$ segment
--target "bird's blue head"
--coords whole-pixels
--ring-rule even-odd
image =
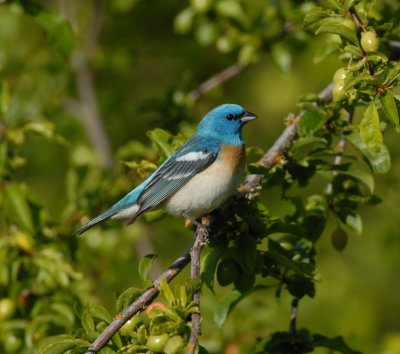
[[[236,104],[225,104],[215,108],[209,112],[206,115],[199,124],[197,134],[203,136],[210,136],[218,139],[223,143],[227,144],[238,145],[243,143],[242,134],[242,128],[244,124],[256,118],[255,114],[248,112],[242,107]]]

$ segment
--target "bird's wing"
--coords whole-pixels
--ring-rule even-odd
[[[179,189],[198,173],[205,169],[213,163],[217,157],[220,149],[220,144],[216,141],[197,136],[194,136],[179,150],[166,161],[156,172],[138,197],[136,203],[139,207],[138,212],[129,223],[131,223],[141,214],[157,206]]]

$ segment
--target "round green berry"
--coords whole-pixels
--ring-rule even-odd
[[[376,33],[371,31],[366,31],[368,32],[363,32],[361,35],[361,46],[364,51],[368,53],[369,52],[377,51],[379,47],[379,38],[378,38]]]
[[[332,91],[332,97],[334,101],[341,101],[345,99],[346,98],[345,85],[344,80],[340,80],[336,82],[335,81]]]

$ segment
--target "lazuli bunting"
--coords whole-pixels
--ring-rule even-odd
[[[178,150],[165,161],[143,182],[115,204],[109,209],[91,220],[77,231],[77,234],[81,234],[93,226],[109,218],[114,219],[125,218],[129,219],[128,225],[133,223],[140,215],[157,207],[164,207],[171,214],[184,216],[197,224],[195,220],[201,216],[210,212],[222,205],[225,200],[234,193],[242,180],[245,164],[245,148],[242,136],[242,126],[257,117],[253,114],[248,112],[240,106],[235,104],[224,104],[210,111],[201,121],[195,134]]]

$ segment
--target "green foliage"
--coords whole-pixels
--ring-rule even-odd
[[[132,49],[124,39],[131,29],[130,15],[148,19],[141,12],[147,5],[136,1],[116,2],[101,10],[84,3],[75,19],[67,5],[64,14],[52,2],[7,1],[0,5],[0,20],[7,31],[0,35],[5,51],[0,56],[0,228],[0,351],[14,353],[83,353],[112,320],[143,294],[150,285],[151,266],[175,254],[178,237],[164,241],[159,259],[154,253],[143,257],[139,264],[127,264],[135,255],[127,242],[136,242],[141,234],[157,234],[161,239],[182,229],[169,228],[173,221],[156,223],[164,214],[159,211],[146,215],[144,221],[125,232],[119,224],[109,223],[90,232],[80,240],[71,235],[84,220],[109,206],[152,172],[160,162],[173,153],[193,131],[194,127],[186,122],[194,110],[193,77],[172,78],[165,89],[165,97],[130,101],[115,96],[127,91],[131,97],[150,90],[147,81],[157,87],[161,69],[157,67],[155,55],[147,58],[146,76],[137,89],[132,87],[132,72],[140,62],[137,51],[149,41],[150,34],[141,33],[143,40]],[[399,129],[399,96],[400,64],[392,43],[399,37],[398,5],[392,1],[332,0],[317,3],[294,1],[194,0],[170,7],[157,2],[160,26],[165,25],[164,17],[174,21],[174,32],[194,37],[200,48],[192,40],[176,70],[182,71],[183,60],[205,66],[197,55],[256,68],[268,58],[280,71],[291,74],[301,53],[315,51],[313,63],[321,63],[333,57],[341,61],[341,67],[333,75],[332,100],[319,97],[315,94],[303,94],[298,101],[300,117],[289,116],[286,124],[297,124],[298,136],[285,155],[277,155],[270,170],[251,159],[248,172],[263,175],[260,189],[215,214],[211,238],[202,259],[201,282],[180,278],[174,286],[163,280],[159,283],[160,299],[128,321],[100,353],[184,353],[191,331],[190,316],[199,310],[192,299],[194,292],[202,287],[204,297],[211,296],[214,324],[209,319],[203,323],[204,338],[217,338],[217,349],[204,340],[209,352],[222,352],[227,326],[236,335],[242,321],[246,321],[246,335],[251,338],[247,353],[307,353],[322,348],[346,354],[359,353],[348,346],[342,336],[330,338],[319,334],[321,323],[298,330],[291,321],[291,331],[285,332],[263,314],[262,330],[253,329],[263,298],[272,309],[275,299],[284,304],[288,297],[299,300],[318,298],[324,239],[328,238],[335,250],[345,252],[353,234],[363,234],[368,223],[363,210],[380,202],[374,191],[381,193],[381,178],[375,181],[375,174],[388,173],[398,153],[385,145]],[[87,106],[79,79],[91,77],[90,72],[78,74],[76,58],[86,54],[87,63],[97,74],[99,108],[104,111],[110,132],[125,118],[135,116],[125,127],[131,140],[124,143],[124,130],[114,137],[116,167],[111,172],[103,168],[99,151],[89,146],[83,135],[82,117]],[[97,29],[87,24],[93,11],[105,11],[106,24],[117,23],[122,29],[112,34],[106,26],[103,46],[90,52]],[[161,112],[164,119],[153,120],[147,136],[151,144],[137,140],[148,127],[141,118],[154,111]],[[222,95],[214,90],[198,106],[210,106]],[[107,289],[118,296],[104,306],[97,303]],[[20,47],[4,39],[17,37],[21,34],[30,38]],[[50,194],[42,193],[54,184],[60,189],[52,205]],[[233,325],[234,317],[241,306],[247,306],[245,317]],[[279,194],[279,203],[288,207],[275,208],[268,197]],[[65,177],[50,177],[55,164]],[[167,45],[174,48],[179,39],[171,34]],[[211,65],[204,73],[198,68],[197,77],[216,71]],[[24,62],[28,54],[32,54],[33,67]],[[249,155],[260,155],[259,148],[249,149]],[[258,133],[265,149],[265,130]],[[51,154],[58,149],[64,151],[54,159]],[[214,325],[220,328],[219,334],[211,333]],[[155,26],[158,37],[165,30]],[[261,82],[263,88],[272,84],[268,80]],[[91,33],[90,38],[83,39],[83,32]],[[199,346],[199,353],[208,351]]]

